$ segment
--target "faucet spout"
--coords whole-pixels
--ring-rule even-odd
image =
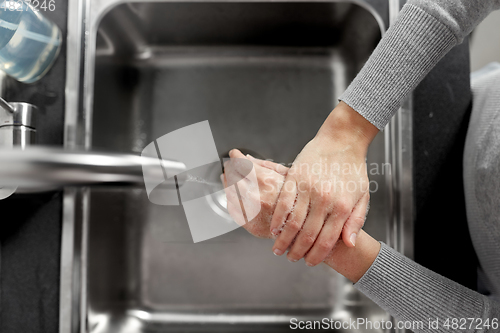
[[[101,185],[126,186],[144,186],[143,168],[148,168],[148,177],[156,178],[168,186],[168,182],[171,181],[171,187],[175,189],[175,179],[165,179],[161,168],[153,168],[161,163],[163,169],[174,174],[185,171],[186,167],[183,163],[170,160],[163,160],[131,154],[106,153],[91,151],[78,151],[41,147],[30,147],[23,150],[19,149],[0,149],[0,186],[17,186],[25,190],[34,191],[40,189],[55,188],[69,186],[97,186]],[[151,170],[159,170],[153,174]]]

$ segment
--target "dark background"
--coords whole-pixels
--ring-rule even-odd
[[[472,289],[477,289],[477,269],[478,263],[469,234],[466,217],[463,181],[463,152],[471,108],[469,49],[468,40],[450,52],[417,87],[414,94],[414,179],[415,199],[415,260],[426,267]]]

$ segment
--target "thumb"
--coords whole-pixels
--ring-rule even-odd
[[[354,208],[351,214],[344,225],[342,233],[342,239],[344,243],[347,247],[355,247],[356,238],[359,233],[365,222],[366,218],[369,208],[369,202],[370,196],[368,191],[363,196],[358,202]]]

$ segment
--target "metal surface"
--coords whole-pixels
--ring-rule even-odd
[[[0,149],[11,149],[15,147],[21,150],[36,143],[36,124],[37,108],[33,105],[26,103],[9,103],[0,97]],[[16,183],[10,183],[11,187],[7,184],[0,183],[0,200],[8,198],[16,192],[18,184]]]
[[[14,113],[15,110],[12,105],[11,105],[6,101],[2,98],[0,96],[0,108],[4,109],[4,110],[9,112],[10,113]]]
[[[223,157],[233,147],[251,150],[266,158],[289,163],[317,130],[335,104],[336,100],[361,68],[378,41],[388,22],[388,1],[306,2],[291,1],[207,2],[138,1],[131,3],[113,0],[78,0],[70,3],[70,20],[75,21],[68,32],[68,65],[65,145],[69,147],[140,152],[149,142],[166,133],[202,120],[209,120],[219,152]],[[270,242],[253,238],[240,229],[210,241],[193,245],[182,207],[152,205],[143,190],[68,189],[65,196],[62,262],[60,333],[91,332],[272,332],[287,331],[290,318],[308,319],[335,318],[341,320],[360,317],[375,320],[387,319],[387,314],[355,290],[350,283],[325,266],[309,269],[272,256]],[[368,163],[379,167],[369,177],[379,185],[372,195],[371,210],[365,229],[379,240],[387,241],[387,229],[395,208],[388,199],[399,196],[392,185],[398,165],[386,166],[386,151],[396,144],[382,134],[377,137],[369,150]]]
[[[414,258],[414,220],[413,167],[413,117],[412,96],[410,95],[404,102],[402,106],[391,120],[385,129],[386,155],[386,162],[393,166],[394,175],[388,178],[387,186],[392,189],[389,193],[390,207],[390,218],[388,223],[386,243],[401,253],[410,258]],[[401,9],[406,2],[405,0],[389,0],[389,18],[391,24],[395,23],[398,17]],[[410,331],[403,329],[396,329],[396,333],[404,333]],[[395,328],[397,325],[397,320],[392,318]]]
[[[0,128],[6,127],[11,129],[18,126],[22,126],[34,129],[36,128],[36,124],[37,108],[33,105],[26,103],[11,103],[7,105],[11,108],[0,108]],[[12,145],[12,142],[4,143],[6,142],[0,142],[0,148],[3,147],[4,148]],[[14,145],[19,145],[20,143],[14,141]]]
[[[37,117],[38,108],[32,104],[24,103],[11,103],[14,110],[13,117],[13,121],[12,125],[17,126],[24,126],[29,127],[35,129],[37,125],[36,121]]]
[[[414,222],[413,177],[413,115],[412,96],[410,95],[404,102],[402,106],[391,120],[385,131],[386,139],[386,161],[392,165],[396,166],[394,177],[390,178],[389,186],[394,189],[390,192],[397,194],[391,198],[392,216],[390,225],[388,229],[388,244],[409,258],[413,258],[413,254],[414,243],[413,236]],[[399,16],[399,12],[406,1],[402,0],[390,0],[390,20],[391,24],[395,22]]]
[[[53,148],[45,148],[38,147],[22,149],[0,149],[0,186],[18,186],[22,188],[36,190],[40,188],[52,187],[103,185],[113,186],[120,185],[134,185],[144,187],[143,168],[151,167],[149,176],[162,182],[165,180],[161,170],[156,175],[152,172],[158,169],[158,160],[129,154],[119,154],[82,151],[70,151]],[[185,168],[184,164],[172,161],[161,160],[163,168],[172,172],[182,172]],[[173,189],[176,185],[172,180]]]

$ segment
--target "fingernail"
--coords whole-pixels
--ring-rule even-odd
[[[277,235],[279,231],[277,228],[273,228],[271,231],[271,232],[273,235]]]
[[[252,155],[248,154],[246,156],[252,159],[255,159]]]
[[[294,263],[298,261],[297,259],[288,258],[287,256],[288,261]]]
[[[356,233],[352,233],[350,237],[350,242],[351,242],[354,247],[355,245],[357,235]]]
[[[314,265],[312,263],[306,262],[306,265],[309,267],[313,267]]]
[[[279,249],[275,249],[273,252],[275,255],[280,256],[284,253],[284,252]]]

